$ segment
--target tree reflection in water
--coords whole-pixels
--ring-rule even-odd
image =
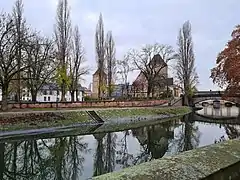
[[[133,136],[135,136],[138,140],[142,148],[142,152],[136,157],[132,160],[134,165],[144,162],[149,161],[153,159],[157,159],[163,157],[167,151],[168,150],[169,140],[174,138],[174,134],[172,126],[173,126],[173,122],[169,122],[167,123],[163,123],[158,125],[145,127],[140,129],[132,130]]]
[[[19,142],[9,143],[0,143],[0,179],[7,180],[9,179],[14,180],[50,180],[54,179],[58,180],[69,179],[76,180],[81,174],[83,166],[82,165],[85,159],[82,155],[88,152],[88,143],[81,143],[82,137],[66,137],[62,138],[58,138],[45,140],[31,140]]]
[[[116,141],[117,137],[116,133],[107,133],[106,140],[106,147],[105,164],[105,172],[110,172],[114,171],[115,167],[116,155]]]
[[[240,137],[240,125],[235,126],[231,125],[223,125],[225,129],[226,133],[227,134],[229,139],[234,139]]]
[[[131,131],[129,130],[125,130],[123,133],[123,137],[120,141],[119,143],[120,149],[121,150],[117,151],[117,155],[118,155],[116,162],[117,164],[121,165],[122,168],[124,168],[128,167],[132,165],[133,155],[134,154],[130,154],[128,150],[127,137],[130,135]]]
[[[82,139],[82,136],[79,140],[79,137],[70,137],[69,139],[69,143],[70,145],[67,152],[67,161],[70,166],[69,168],[70,170],[68,175],[69,179],[73,180],[77,180],[79,179],[78,177],[82,174],[83,168],[83,164],[85,160],[84,156],[83,155],[87,153],[89,153],[88,144],[86,143],[81,143],[80,139]]]
[[[223,125],[219,125],[221,126],[219,128],[223,127],[225,130],[227,137],[227,139],[223,134],[220,138],[216,139],[215,140],[214,142],[215,144],[218,143],[225,141],[228,139],[232,139],[239,138],[240,136],[240,125],[234,125],[227,124]]]
[[[116,154],[116,141],[117,137],[116,133],[106,133],[108,134],[102,133],[104,134],[94,134],[94,136],[97,141],[97,146],[95,155],[94,166],[94,171],[93,176],[96,176],[101,175],[105,173],[111,172],[115,170]]]
[[[198,127],[199,126],[196,126],[194,122],[190,121],[193,119],[192,116],[194,114],[188,114],[184,116],[183,115],[182,121],[183,123],[180,130],[178,134],[176,134],[175,138],[172,144],[176,149],[177,152],[181,152],[191,150],[199,146],[200,133]]]

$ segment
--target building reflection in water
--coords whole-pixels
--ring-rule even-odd
[[[227,111],[227,116],[231,116],[231,109],[233,108],[229,107],[226,107]]]
[[[208,116],[218,117],[218,118],[222,117],[226,118],[227,117],[238,117],[239,115],[239,108],[235,106],[230,107],[222,106],[219,108],[213,108],[213,106],[206,106],[208,107],[203,107],[203,109],[198,111],[197,110],[197,114]]]
[[[137,164],[153,159],[157,159],[163,157],[166,152],[168,149],[168,143],[170,139],[174,139],[174,132],[167,123],[164,123],[160,125],[151,126],[140,129],[132,130],[133,135],[137,138],[139,142],[142,147],[142,151],[134,161],[135,162],[132,163]]]
[[[220,111],[223,109],[219,108],[221,109],[214,109],[214,116],[220,116]]]
[[[207,107],[203,107],[204,113],[204,115],[207,115],[208,113],[207,109],[208,111],[208,108]]]

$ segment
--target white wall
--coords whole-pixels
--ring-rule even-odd
[[[71,96],[70,91],[67,91],[66,96],[65,94],[66,101],[71,101]],[[80,91],[78,93],[78,99],[79,101],[83,101],[83,93],[84,92]],[[76,101],[76,91],[74,94],[74,101]]]
[[[52,90],[51,92],[53,93],[50,93],[50,91],[51,90],[46,90],[47,93],[45,95],[42,91],[38,92],[37,97],[37,101],[40,102],[56,102],[57,100],[57,92],[56,90]],[[59,96],[58,97],[61,97],[61,92],[59,92]]]
[[[37,95],[37,102],[56,102],[57,100],[57,91],[55,90],[49,91],[51,90],[46,90],[46,94],[45,95],[43,91],[39,91]],[[24,101],[30,101],[32,100],[31,95],[31,93],[29,93],[28,94],[27,89],[23,89],[22,92],[23,92],[22,95],[24,95],[21,100]],[[71,95],[69,91],[68,90],[65,96],[66,100],[67,101],[71,102]],[[78,97],[79,101],[83,101],[83,92],[81,91],[78,92]],[[61,97],[61,91],[59,91],[58,100],[58,101],[62,100],[60,99]],[[2,94],[0,89],[0,102],[2,99]],[[75,91],[74,98],[76,97],[76,93]],[[77,100],[75,99],[74,99],[75,101]]]
[[[52,91],[52,95],[50,95],[50,91],[48,89],[47,91],[47,95],[45,95],[41,92],[42,93],[38,93],[37,100],[39,102],[56,102],[57,100],[57,93],[56,89],[55,91]],[[71,100],[71,95],[69,91],[68,90],[65,96],[66,100],[66,101],[70,102]],[[78,92],[78,97],[79,101],[83,101],[83,92],[81,91]],[[61,99],[61,93],[59,90],[58,101],[62,100]],[[76,91],[74,94],[74,98],[76,97]],[[75,100],[76,102],[76,99],[74,99]]]
[[[24,101],[31,101],[32,100],[31,95],[31,93],[27,91],[29,90],[27,88],[23,88],[22,91],[22,95],[21,100]]]

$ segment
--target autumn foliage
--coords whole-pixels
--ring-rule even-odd
[[[233,31],[231,35],[232,39],[228,42],[224,50],[220,52],[217,58],[216,62],[217,66],[211,70],[211,79],[212,77],[214,83],[219,85],[222,88],[226,88],[226,95],[229,96],[238,96],[240,93],[240,83],[239,85],[240,79],[240,25],[238,25]]]

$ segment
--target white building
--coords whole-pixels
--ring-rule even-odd
[[[39,91],[37,94],[36,101],[39,102],[56,102],[61,100],[61,91],[59,90],[58,89],[57,85],[53,83],[49,83],[44,85],[43,86]],[[32,101],[32,99],[30,91],[26,88],[25,88],[23,89],[22,90],[22,96],[21,100],[24,101]],[[84,100],[83,96],[84,92],[84,90],[79,84],[78,91],[78,101],[82,101]],[[71,96],[70,91],[67,91],[65,96],[66,100],[66,101],[70,102],[71,100]],[[2,93],[0,89],[0,101],[2,101]],[[75,91],[74,97],[74,101],[76,101],[76,93]],[[10,98],[10,99],[14,99],[15,98]],[[9,96],[11,97],[11,95]]]

